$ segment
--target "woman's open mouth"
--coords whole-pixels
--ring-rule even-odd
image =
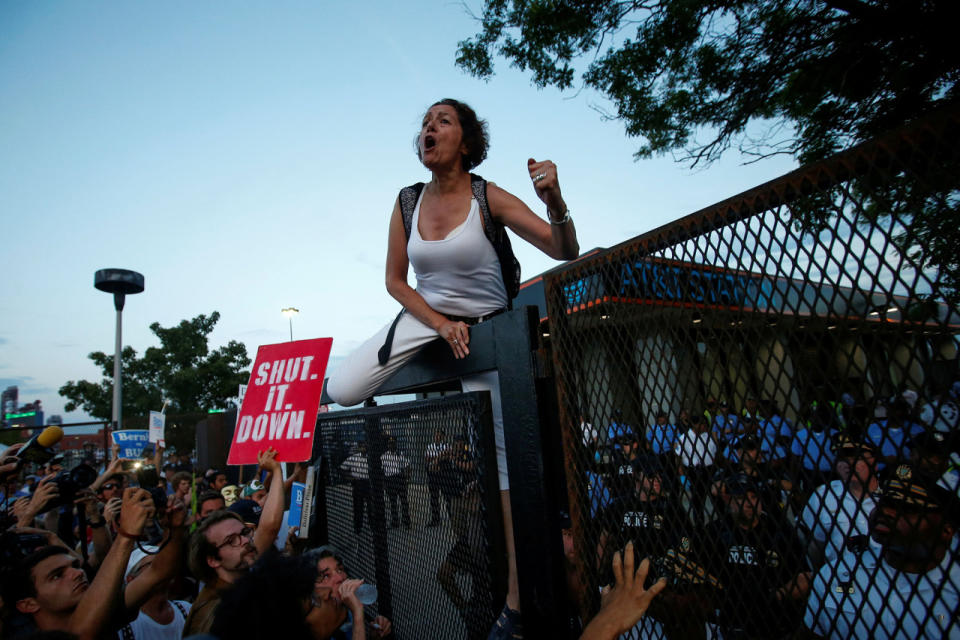
[[[423,142],[423,146],[424,150],[429,150],[433,148],[436,144],[436,140],[432,135],[424,136]]]

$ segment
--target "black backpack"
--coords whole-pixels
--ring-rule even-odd
[[[508,299],[508,308],[512,308],[512,300],[518,295],[521,279],[521,267],[513,252],[510,240],[503,224],[495,221],[490,213],[487,198],[487,183],[482,177],[470,173],[473,196],[477,200],[483,223],[484,233],[494,248],[500,263],[501,273]],[[420,182],[400,190],[399,199],[406,238],[410,238],[414,210],[425,184]]]

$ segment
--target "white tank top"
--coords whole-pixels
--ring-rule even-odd
[[[484,233],[478,203],[472,198],[466,221],[453,230],[443,240],[425,241],[419,234],[418,221],[424,188],[415,207],[407,250],[409,262],[413,266],[417,280],[417,290],[431,308],[442,313],[464,316],[480,316],[507,307],[507,297],[496,252]]]

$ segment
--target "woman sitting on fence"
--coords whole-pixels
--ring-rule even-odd
[[[344,406],[355,405],[373,394],[383,382],[427,344],[440,337],[458,360],[469,355],[469,327],[506,310],[519,285],[519,271],[504,226],[555,259],[575,259],[579,250],[576,232],[560,190],[556,166],[550,161],[528,160],[527,169],[538,197],[546,204],[548,221],[535,214],[519,198],[469,172],[486,158],[488,143],[487,126],[468,105],[448,98],[429,107],[416,140],[418,157],[431,172],[432,180],[403,189],[395,202],[390,222],[386,266],[386,289],[404,308],[394,321],[352,353],[326,384],[329,397]],[[497,373],[490,371],[461,380],[464,391],[490,390],[492,397],[499,472],[511,576],[507,604],[514,611],[519,607],[510,512]],[[409,287],[406,277],[411,263],[417,278],[417,289]]]

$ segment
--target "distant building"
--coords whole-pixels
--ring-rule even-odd
[[[8,386],[0,395],[0,419],[2,419],[2,427],[8,427],[6,416],[7,413],[15,413],[18,405],[18,386]]]
[[[40,427],[44,425],[44,418],[41,400],[36,400],[32,403],[17,407],[18,388],[14,386],[3,392],[2,404],[4,408],[3,419],[5,428],[19,428]]]

